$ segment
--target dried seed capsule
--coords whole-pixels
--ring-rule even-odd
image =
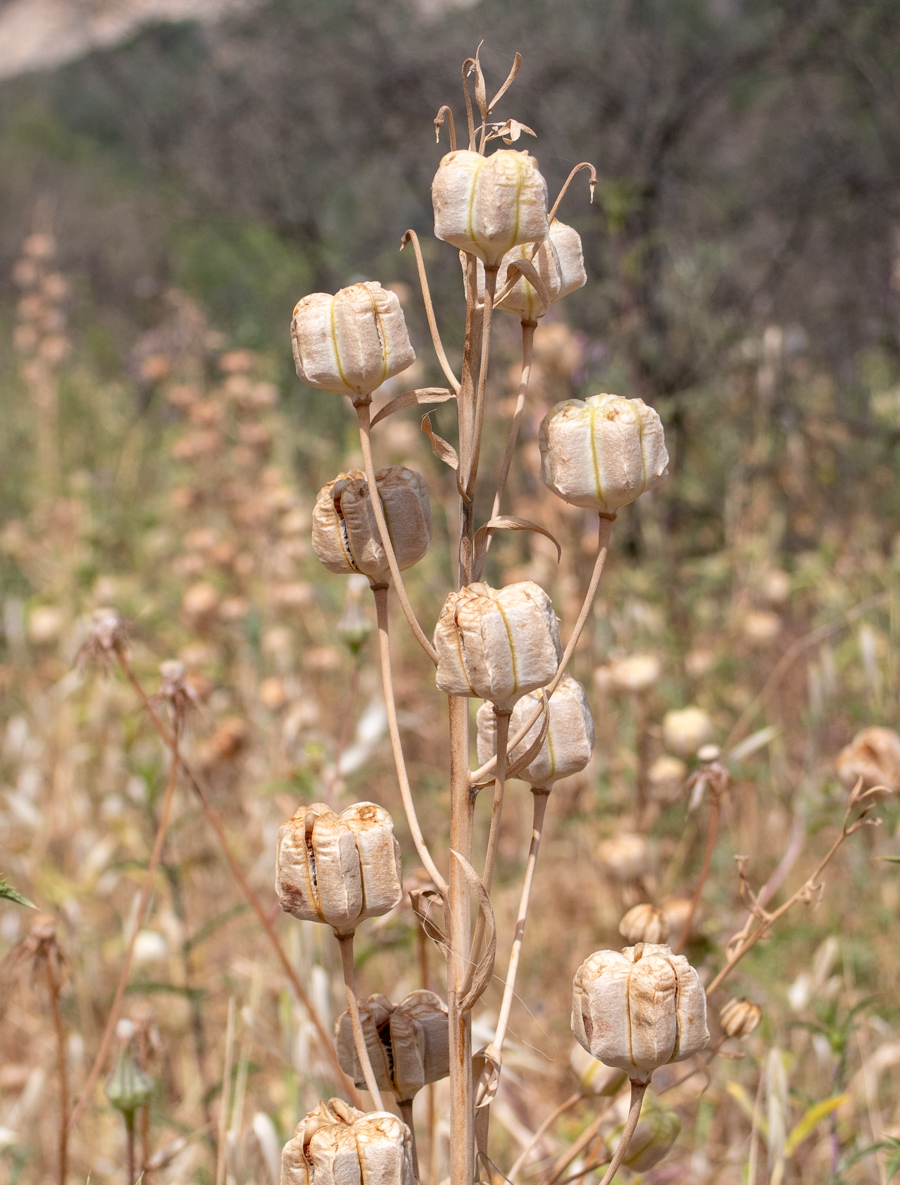
[[[467,150],[456,150],[442,157],[432,184],[432,194],[435,217],[434,236],[476,257],[489,266],[497,266],[506,252],[518,245],[544,241],[549,231],[547,216],[547,187],[534,159],[527,151],[499,150],[489,157]]]
[[[646,838],[638,834],[624,833],[599,843],[597,852],[599,861],[613,878],[624,883],[638,879],[648,872],[650,864],[650,853]]]
[[[573,399],[560,402],[549,411],[540,427],[541,480],[561,498],[572,505],[612,514],[658,484],[667,474],[668,455],[665,446],[662,424],[656,411],[639,399],[630,399],[610,394],[598,394],[584,401]]]
[[[632,1080],[645,1083],[658,1067],[688,1058],[705,1047],[710,1039],[706,1023],[706,996],[699,978],[684,956],[674,954],[666,945],[640,944],[620,952],[605,950],[594,953],[581,965],[574,979],[572,1029],[576,1039],[595,1057],[606,1065],[625,1069]]]
[[[702,747],[712,741],[714,733],[712,721],[706,711],[694,706],[690,706],[680,710],[672,710],[666,713],[663,722],[663,740],[667,748],[680,757],[687,758],[695,756]]]
[[[365,474],[357,470],[341,474],[318,492],[313,514],[312,542],[318,558],[329,571],[346,575],[361,572],[375,582],[387,582],[390,576],[390,569],[377,526]],[[432,526],[428,493],[424,479],[416,471],[400,466],[392,466],[376,472],[376,483],[399,567],[404,571],[423,558],[431,541]]]
[[[550,225],[549,235],[541,242],[532,260],[533,244],[523,244],[506,253],[500,263],[498,285],[505,287],[508,265],[521,260],[530,261],[544,284],[552,304],[585,285],[587,278],[584,265],[581,239],[577,231],[555,219]],[[521,276],[497,306],[501,310],[514,314],[524,321],[533,322],[544,316],[548,310],[538,292],[527,279]],[[483,303],[485,286],[483,264],[478,265],[478,300]],[[461,257],[465,272],[465,256]]]
[[[367,397],[386,380],[410,366],[415,357],[398,297],[373,280],[343,288],[335,294],[313,293],[301,299],[295,306],[291,329],[293,354],[298,377],[308,385],[358,399]]]
[[[399,845],[393,834],[393,825],[389,813],[376,804],[365,802],[352,805],[337,816],[325,803],[302,806],[278,831],[276,862],[276,891],[283,909],[301,919],[328,923],[339,934],[351,934],[363,919],[387,913],[399,903],[402,893]]]
[[[656,656],[648,654],[637,654],[611,660],[609,666],[612,685],[617,692],[628,694],[636,694],[649,690],[659,679],[661,672],[661,662]]]
[[[379,994],[360,1002],[360,1017],[367,1048],[379,1088],[393,1091],[401,1102],[411,1101],[419,1089],[449,1075],[449,1031],[447,1006],[433,992],[418,990],[409,994],[395,1006],[384,996]],[[335,1027],[335,1043],[341,1066],[361,1089],[366,1086],[356,1052],[349,1011],[339,1017]]]
[[[648,1090],[645,1096],[640,1118],[625,1155],[621,1163],[635,1172],[646,1172],[662,1161],[671,1149],[681,1130],[681,1121],[677,1112]],[[606,1142],[611,1155],[619,1143],[624,1127],[624,1121],[608,1135]]]
[[[692,902],[689,898],[674,896],[668,896],[661,903],[660,907],[665,915],[669,925],[669,932],[673,935],[680,935],[685,923],[692,910]],[[696,937],[699,933],[699,922],[702,911],[702,903],[693,911],[688,937]]]
[[[325,1103],[321,1103],[298,1124],[293,1137],[282,1149],[281,1185],[360,1185],[360,1181],[388,1185],[415,1185],[412,1155],[412,1141],[410,1131],[400,1119],[386,1112],[363,1113],[339,1099],[332,1099]]]
[[[749,1036],[758,1026],[761,1020],[761,1008],[747,999],[740,997],[729,1000],[722,1008],[719,1014],[719,1022],[726,1035],[731,1038],[743,1038]]]
[[[654,798],[662,802],[672,801],[676,797],[684,782],[688,771],[686,764],[679,758],[664,753],[653,761],[648,771],[648,780],[652,790]]]
[[[540,750],[530,763],[515,775],[534,787],[549,790],[557,780],[582,771],[590,759],[595,737],[593,721],[585,692],[581,684],[569,676],[564,676],[549,701],[549,726]],[[486,702],[479,709],[477,715],[477,748],[479,761],[483,763],[490,759],[496,751],[496,724],[493,706]],[[516,701],[510,720],[510,734],[514,736],[526,722],[540,701],[541,693],[533,690]],[[521,743],[512,751],[510,762],[515,762],[538,738],[543,723],[539,716]]]
[[[888,728],[873,726],[858,732],[850,744],[840,751],[835,762],[837,774],[843,785],[850,790],[860,777],[863,781],[862,790],[868,790],[880,785],[895,793],[900,792],[900,735]]]
[[[517,699],[528,692],[548,684],[555,675],[562,654],[557,621],[550,599],[544,590],[530,580],[496,590],[484,583],[474,583],[450,594],[443,607],[434,634],[434,643],[438,656],[436,683],[439,690],[453,696],[475,696],[488,700],[501,709],[511,708]]]
[[[620,922],[618,929],[621,936],[628,942],[633,944],[642,943],[657,944],[666,942],[669,935],[669,923],[664,913],[649,903],[641,903],[629,909]]]

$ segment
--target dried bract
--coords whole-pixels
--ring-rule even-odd
[[[363,1113],[337,1098],[320,1104],[299,1123],[292,1138],[282,1149],[281,1185],[360,1185],[361,1181],[376,1182],[380,1185],[414,1185],[411,1133],[400,1119],[386,1112]]]
[[[394,835],[391,817],[385,809],[368,801],[352,805],[337,815],[325,804],[317,803],[299,808],[292,818],[278,830],[276,856],[276,891],[283,909],[299,919],[328,923],[339,934],[351,934],[363,919],[388,913],[402,898],[400,848]]]
[[[662,425],[657,412],[639,399],[630,399],[610,394],[598,394],[584,401],[573,399],[557,403],[545,417],[540,427],[541,477],[546,485],[565,501],[576,506],[612,514],[658,484],[666,476],[668,460]]]
[[[392,1091],[401,1102],[409,1101],[426,1085],[449,1075],[449,1034],[447,1006],[435,993],[418,989],[404,997],[396,1006],[380,993],[360,1002],[360,1018],[370,1060],[379,1088]],[[341,1066],[358,1087],[364,1088],[366,1084],[356,1051],[349,1011],[339,1017],[335,1027],[335,1043]]]
[[[312,542],[318,558],[330,572],[346,575],[362,573],[375,583],[386,583],[390,577],[390,569],[379,532],[365,475],[358,470],[340,474],[319,491],[313,513]],[[430,544],[432,525],[428,492],[423,477],[415,471],[401,466],[391,466],[376,472],[376,484],[399,567],[404,571],[423,558]]]
[[[432,184],[432,194],[435,216],[435,236],[478,258],[489,267],[499,265],[504,255],[517,245],[542,242],[549,232],[547,216],[547,187],[534,159],[526,151],[500,150],[488,157],[469,150],[457,150],[443,156]]]
[[[548,684],[555,675],[562,653],[557,621],[550,599],[544,590],[530,580],[496,590],[484,583],[474,583],[450,594],[443,607],[434,634],[434,644],[438,657],[436,680],[438,689],[452,696],[474,696],[489,700],[500,709],[509,709],[524,694]]]
[[[389,378],[410,366],[415,357],[398,297],[374,281],[366,281],[340,290],[334,295],[314,293],[302,298],[295,307],[291,326],[293,354],[298,377],[308,385],[363,400]]]
[[[570,676],[564,676],[548,702],[549,722],[546,734],[537,755],[515,775],[535,788],[548,789],[558,780],[582,771],[590,760],[595,738],[593,721],[584,687]],[[488,761],[496,752],[496,722],[492,704],[486,703],[479,708],[477,715],[477,746],[479,763]],[[514,736],[527,721],[541,700],[541,693],[533,690],[515,702],[510,721],[510,731]],[[542,720],[540,716],[520,743],[512,752],[510,760],[513,764],[534,744],[541,732]]]
[[[642,943],[658,944],[667,942],[669,934],[669,924],[665,914],[660,910],[648,903],[641,903],[631,908],[623,917],[618,926],[620,935],[628,942],[633,944]]]
[[[759,1005],[753,1003],[746,998],[738,997],[730,1000],[721,1009],[719,1015],[719,1022],[726,1036],[733,1038],[743,1038],[749,1036],[758,1026],[761,1020],[762,1013]]]

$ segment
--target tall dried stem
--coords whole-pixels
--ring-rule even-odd
[[[56,1042],[57,1072],[59,1087],[58,1169],[58,1177],[59,1185],[66,1185],[68,1170],[69,1100],[67,1043],[59,1003],[62,987],[62,978],[57,972],[56,961],[51,954],[45,959],[45,971],[51,1012]]]
[[[361,1066],[367,1089],[372,1097],[376,1110],[383,1111],[384,1105],[371,1063],[361,1023],[355,979],[355,969],[353,955],[353,933],[336,935],[340,950],[346,997],[357,1056]]]

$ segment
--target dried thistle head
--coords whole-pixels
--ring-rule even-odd
[[[123,621],[115,609],[104,607],[93,611],[89,636],[79,651],[77,662],[81,665],[92,659],[108,667],[111,663],[113,655],[125,644],[126,632]]]

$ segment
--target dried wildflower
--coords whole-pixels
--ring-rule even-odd
[[[624,833],[601,842],[598,846],[597,853],[600,863],[617,881],[626,882],[637,880],[648,872],[650,864],[650,855],[646,837],[638,834]]]
[[[475,696],[488,700],[501,709],[511,708],[522,695],[548,684],[555,675],[562,653],[557,621],[550,599],[543,589],[531,581],[524,581],[496,590],[484,583],[474,583],[450,594],[443,607],[434,634],[434,645],[438,655],[436,683],[439,690],[454,696]]]
[[[584,688],[571,676],[564,676],[548,702],[549,722],[545,737],[537,754],[527,766],[515,775],[535,788],[550,789],[556,781],[582,771],[590,759],[595,737],[593,721]],[[477,748],[479,762],[489,761],[496,751],[496,719],[492,704],[486,703],[479,708],[477,715]],[[520,698],[514,706],[510,720],[510,731],[514,736],[526,722],[541,699],[540,691],[532,691]],[[542,723],[539,717],[520,744],[513,751],[510,759],[513,764],[534,744],[541,732]]]
[[[331,925],[337,934],[351,934],[363,919],[387,913],[400,902],[402,891],[399,845],[393,833],[393,823],[387,811],[373,803],[363,802],[352,805],[337,816],[326,804],[317,803],[301,807],[278,831],[276,862],[276,889],[282,908],[302,920],[320,921]]]
[[[681,758],[690,758],[696,755],[701,748],[712,741],[714,733],[712,720],[704,710],[694,706],[684,708],[667,712],[663,720],[663,739],[665,747]]]
[[[730,1038],[744,1038],[750,1035],[758,1026],[761,1020],[762,1012],[760,1006],[745,998],[739,997],[730,1000],[721,1008],[719,1015],[719,1022],[726,1036]]]
[[[659,680],[661,672],[661,662],[656,656],[648,654],[636,654],[611,660],[609,664],[611,682],[614,689],[618,692],[628,694],[638,694],[648,690]]]
[[[504,284],[509,265],[524,260],[532,263],[552,303],[583,287],[587,279],[584,265],[581,238],[573,228],[554,219],[547,237],[541,242],[532,260],[532,248],[530,244],[517,246],[505,254],[500,264],[500,283]],[[549,311],[538,291],[523,275],[518,280],[497,305],[499,309],[513,314],[526,322],[535,322]],[[478,299],[483,302],[485,285],[483,264],[478,265]]]
[[[363,573],[376,583],[386,583],[390,577],[390,569],[377,526],[367,481],[362,471],[341,474],[319,491],[313,513],[312,542],[318,558],[329,571],[339,574]],[[432,526],[428,493],[424,479],[416,471],[400,466],[392,466],[376,472],[376,483],[399,567],[404,571],[423,558],[431,541]]]
[[[429,1083],[440,1080],[449,1074],[449,1035],[447,1006],[434,992],[418,990],[408,994],[396,1006],[385,996],[377,994],[359,1003],[360,1018],[370,1060],[380,1089],[392,1091],[401,1102],[411,1101],[417,1092]],[[338,1019],[335,1028],[335,1043],[342,1068],[360,1089],[366,1085],[354,1043],[350,1013],[345,1011]]]
[[[313,293],[301,299],[295,307],[291,328],[293,352],[297,373],[301,380],[310,386],[364,400],[387,379],[409,367],[415,358],[400,303],[395,293],[385,289],[378,282],[368,281],[342,289],[335,294]]]
[[[862,789],[866,790],[881,786],[895,793],[900,792],[900,735],[888,728],[873,726],[862,730],[855,736],[850,744],[840,751],[835,761],[835,765],[839,779],[846,788],[852,788],[861,777]]]
[[[542,242],[550,232],[547,217],[547,187],[534,159],[526,151],[500,150],[489,157],[467,150],[452,151],[442,158],[432,184],[432,196],[435,215],[434,236],[478,258],[489,267],[497,267],[506,253],[518,245]]]
[[[385,1112],[363,1113],[338,1098],[320,1104],[299,1123],[292,1138],[282,1149],[281,1185],[358,1185],[362,1182],[375,1182],[379,1185],[414,1185],[411,1132],[397,1117]]]
[[[640,1119],[628,1145],[628,1149],[622,1160],[622,1164],[634,1172],[646,1172],[662,1161],[674,1144],[681,1130],[681,1120],[677,1112],[649,1090],[645,1097]],[[623,1122],[607,1136],[607,1145],[611,1150],[617,1147],[625,1126]]]
[[[610,950],[598,951],[583,962],[574,979],[573,992],[572,1028],[577,1040],[600,1062],[626,1070],[633,1081],[646,1083],[658,1067],[689,1058],[707,1045],[709,1038],[706,1022],[706,996],[698,975],[684,956],[676,955],[665,945],[639,944],[620,953]]]
[[[618,929],[621,936],[631,944],[643,943],[656,944],[665,943],[669,935],[669,924],[664,912],[648,903],[641,903],[631,908],[620,921]]]
[[[572,505],[612,514],[658,484],[666,476],[668,460],[662,425],[657,412],[639,399],[630,399],[610,394],[598,394],[584,401],[573,399],[560,402],[549,411],[540,427],[541,480],[561,498]]]
[[[662,801],[669,801],[675,797],[683,784],[688,772],[688,767],[681,759],[668,754],[663,754],[652,763],[647,774],[649,784],[655,797]]]

